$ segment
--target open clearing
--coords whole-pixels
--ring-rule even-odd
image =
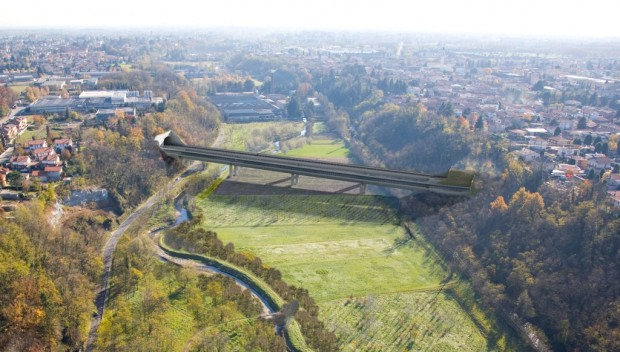
[[[397,200],[389,197],[357,195],[358,190],[350,183],[304,177],[300,177],[299,184],[292,186],[287,174],[241,168],[237,176],[224,182],[209,196],[196,198],[197,209],[203,214],[205,227],[215,231],[223,242],[233,242],[237,250],[252,252],[261,258],[264,264],[279,269],[288,283],[306,288],[321,307],[320,314],[328,329],[335,332],[344,351],[480,351],[489,349],[487,340],[467,313],[441,288],[452,285],[448,272],[436,254],[421,236],[412,237],[399,225]],[[341,141],[314,137],[312,143],[288,152],[288,156],[328,159],[343,159],[349,154]],[[240,150],[239,135],[246,135],[251,125],[244,125],[242,133],[236,133],[235,144]],[[342,194],[329,194],[325,192],[337,192]]]
[[[348,150],[345,146],[342,140],[325,139],[318,136],[312,136],[312,144],[307,144],[300,148],[289,150],[285,156],[307,158],[315,158],[319,157],[323,159],[333,159],[342,160],[348,157]]]
[[[206,228],[215,230],[222,241],[234,243],[237,250],[252,252],[261,258],[265,264],[279,269],[288,283],[306,288],[322,308],[321,315],[330,330],[336,333],[343,350],[352,351],[420,350],[445,351],[467,350],[478,351],[486,348],[486,341],[473,322],[457,303],[438,291],[448,274],[435,255],[420,238],[412,239],[398,223],[394,199],[376,196],[292,194],[285,197],[274,195],[212,195],[196,202],[204,215]],[[362,307],[360,302],[374,302]]]

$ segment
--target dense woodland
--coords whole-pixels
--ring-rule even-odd
[[[17,100],[17,94],[9,87],[0,86],[0,117],[3,117],[9,114],[11,108]]]
[[[152,90],[160,94],[171,94],[163,111],[130,119],[119,113],[104,126],[80,130],[75,137],[81,145],[67,163],[66,173],[74,178],[73,183],[44,189],[39,192],[40,200],[26,203],[13,213],[14,220],[0,219],[0,287],[0,350],[40,351],[62,349],[78,350],[84,347],[94,307],[94,290],[102,269],[100,254],[105,238],[116,222],[113,214],[88,210],[64,214],[61,224],[51,218],[53,203],[73,189],[93,185],[103,186],[108,189],[122,212],[130,210],[152,194],[180,169],[173,166],[167,169],[153,140],[154,135],[172,128],[189,143],[208,144],[217,136],[220,116],[215,107],[198,97],[183,79],[170,72],[156,69],[154,75],[137,72],[115,75],[105,84]],[[162,80],[167,77],[177,84],[167,85]],[[170,91],[158,91],[161,85]]]
[[[101,212],[85,211],[68,216],[63,229],[49,225],[44,201],[33,201],[17,210],[14,222],[0,218],[0,329],[0,349],[12,351],[42,351],[62,349],[78,350],[83,347],[94,307],[95,285],[103,267],[99,253],[110,223],[109,215]]]
[[[348,141],[354,156],[367,163],[434,173],[446,172],[450,167],[464,168],[473,167],[478,173],[475,194],[467,199],[448,200],[435,196],[421,195],[407,199],[404,208],[408,216],[417,219],[423,233],[465,274],[470,277],[480,298],[490,310],[495,311],[522,334],[539,329],[543,332],[539,346],[559,351],[605,351],[620,350],[620,221],[605,197],[606,186],[598,180],[593,184],[586,182],[571,192],[557,190],[541,181],[541,175],[506,154],[505,141],[484,131],[484,122],[473,113],[466,117],[445,117],[429,112],[412,101],[410,106],[394,106],[380,101],[381,93],[367,87],[368,78],[352,69],[339,76],[330,73],[322,78],[319,92],[327,95],[324,99],[328,123]]]

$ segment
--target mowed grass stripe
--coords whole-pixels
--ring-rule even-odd
[[[281,271],[285,280],[291,284],[307,287],[317,302],[335,299],[340,297],[359,296],[392,292],[413,291],[417,289],[440,286],[443,272],[401,260],[406,256],[400,256],[387,261],[384,256],[374,256],[376,257],[346,258],[335,260],[326,260],[312,262],[289,264],[281,263],[277,266]]]
[[[460,310],[458,304],[448,296],[431,292],[415,292],[376,296],[355,297],[322,303],[320,315],[326,323],[327,327],[336,333],[343,351],[402,351],[406,350],[423,351],[480,351],[487,350],[486,341],[465,314],[453,314]]]
[[[199,199],[197,203],[204,211],[208,225],[214,227],[235,225],[236,226],[261,226],[283,224],[351,223],[373,223],[378,224],[393,223],[397,222],[394,206],[394,200],[382,197],[368,196],[337,195],[331,196],[301,195],[288,195],[284,197],[277,197],[268,195],[250,196],[225,196],[213,195],[207,198]]]
[[[348,157],[349,151],[341,140],[333,141],[335,140],[315,140],[313,139],[311,144],[307,144],[300,148],[290,150],[284,155],[294,157],[316,158],[319,157],[325,159],[333,158],[336,159],[343,159]]]
[[[394,225],[354,225],[327,223],[314,225],[277,225],[240,227],[236,226],[224,227],[208,227],[215,230],[222,241],[227,242],[233,242],[237,248],[250,250],[272,246],[279,246],[298,245],[314,243],[348,241],[370,239],[381,239],[391,245],[396,237],[404,235],[403,229]]]

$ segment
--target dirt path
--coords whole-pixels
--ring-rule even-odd
[[[153,241],[155,253],[159,258],[186,268],[190,268],[198,272],[209,275],[220,274],[234,279],[236,284],[244,290],[249,290],[252,295],[262,306],[262,315],[268,315],[276,312],[268,306],[265,299],[258,295],[258,293],[248,287],[246,283],[231,275],[223,272],[214,267],[209,266],[194,260],[179,258],[170,255],[164,251],[159,245],[159,234],[155,234],[154,236],[149,236]]]

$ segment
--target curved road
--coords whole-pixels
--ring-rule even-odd
[[[132,223],[153,206],[157,202],[174,186],[181,181],[181,177],[169,182],[164,188],[154,195],[150,197],[147,201],[138,207],[132,214],[127,217],[111,235],[104,246],[102,256],[104,266],[104,270],[97,288],[97,295],[95,299],[95,303],[97,310],[97,314],[92,319],[85,351],[87,352],[92,351],[96,338],[97,330],[100,324],[103,315],[109,287],[109,281],[112,267],[114,251],[119,240]],[[216,146],[222,143],[225,137],[224,128],[221,127],[217,138],[213,145]]]

